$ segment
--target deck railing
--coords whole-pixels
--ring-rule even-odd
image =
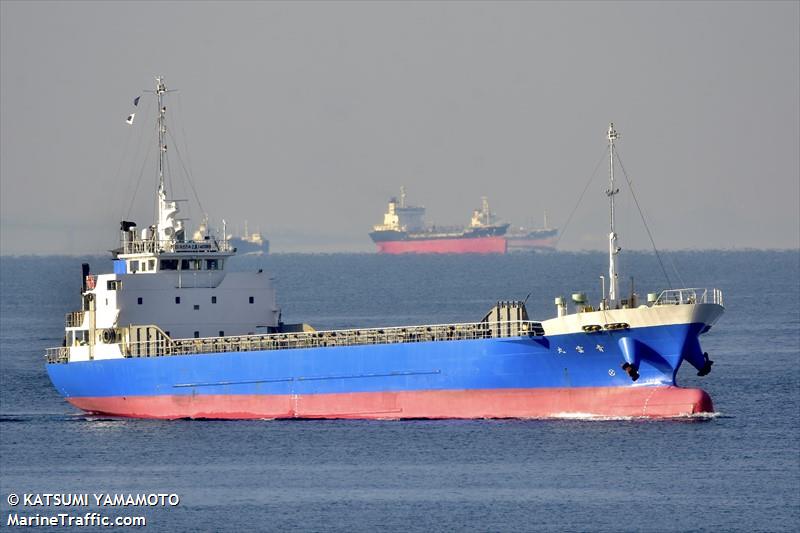
[[[663,290],[656,300],[652,305],[673,305],[682,304],[711,303],[723,306],[723,295],[721,289],[711,288],[686,288],[682,289]]]
[[[123,350],[125,357],[149,357],[202,354],[243,351],[267,351],[289,349],[366,345],[431,342],[545,335],[541,322],[527,321],[503,321],[490,323],[486,322],[356,329],[255,335],[180,339],[160,338],[148,341],[124,343]],[[47,351],[47,362],[68,362],[68,348],[52,348]]]
[[[67,363],[69,359],[69,348],[65,347],[58,347],[54,348],[50,348],[46,349],[46,354],[45,356],[48,363]]]
[[[79,327],[82,325],[84,317],[84,311],[74,311],[66,314],[65,319],[65,324],[67,328],[74,327]]]
[[[132,241],[128,240],[122,242],[122,254],[150,253],[165,252],[171,253],[176,252],[228,252],[234,249],[227,240],[218,240],[214,239],[195,241],[177,242],[173,240],[159,240],[155,239],[137,240]]]

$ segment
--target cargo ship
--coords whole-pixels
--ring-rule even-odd
[[[546,211],[544,217],[544,225],[540,228],[527,228],[523,226],[516,227],[512,229],[506,234],[507,246],[509,252],[545,250],[554,250],[558,239],[558,229],[549,227]]]
[[[481,209],[474,209],[469,227],[448,227],[426,226],[424,221],[425,207],[407,206],[405,200],[405,188],[401,187],[400,200],[394,197],[389,200],[383,223],[374,226],[370,236],[378,248],[379,253],[394,254],[420,253],[427,254],[456,253],[454,254],[473,253],[485,254],[506,252],[506,241],[504,237],[509,224],[497,223],[495,215],[490,211],[487,197],[483,197]]]
[[[609,252],[608,289],[594,306],[580,292],[572,294],[572,304],[557,296],[555,317],[542,321],[530,319],[523,301],[497,301],[481,319],[472,322],[318,331],[308,325],[283,323],[270,276],[262,271],[230,272],[228,262],[234,251],[225,239],[186,240],[176,201],[168,199],[163,173],[166,87],[162,78],[157,78],[159,153],[156,221],[140,231],[132,220],[120,224],[121,246],[113,254],[113,272],[93,274],[87,263],[82,268],[80,309],[66,315],[64,345],[46,350],[46,370],[55,388],[74,406],[89,413],[106,416],[171,419],[186,418],[245,419],[326,418],[406,419],[419,418],[679,417],[714,411],[710,397],[701,389],[677,387],[674,377],[684,360],[705,376],[713,364],[700,345],[699,336],[707,333],[724,311],[721,291],[714,289],[670,289],[648,295],[642,303],[636,294],[620,295],[617,284],[618,237],[614,227],[613,204],[616,191],[613,172],[615,129],[609,127],[611,230],[608,236]]]

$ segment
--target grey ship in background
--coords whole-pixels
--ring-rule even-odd
[[[506,235],[507,246],[508,252],[514,252],[544,250],[554,250],[558,239],[558,229],[550,227],[548,223],[546,210],[545,210],[543,227],[539,228],[528,228],[521,226],[510,228]]]
[[[225,221],[223,221],[223,231],[222,229],[223,240],[227,240],[230,246],[234,248],[239,255],[252,254],[265,255],[269,253],[269,240],[264,238],[260,231],[250,233],[248,230],[248,224],[245,220],[244,227],[244,231],[242,235],[227,234]],[[208,218],[206,215],[194,235],[194,240],[203,240],[206,235],[216,234],[217,233],[208,226]]]

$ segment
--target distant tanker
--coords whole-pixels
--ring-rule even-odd
[[[390,199],[383,223],[374,226],[370,236],[377,246],[379,253],[395,254],[414,253],[432,254],[437,253],[478,253],[482,254],[493,253],[504,254],[507,250],[507,243],[505,237],[509,224],[495,223],[495,217],[490,211],[487,198],[482,198],[482,208],[474,211],[469,227],[448,227],[426,226],[423,220],[425,207],[405,206],[405,190],[401,187],[400,201],[394,197]]]

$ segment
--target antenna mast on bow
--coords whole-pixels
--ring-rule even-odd
[[[610,201],[610,222],[609,245],[609,284],[608,303],[611,308],[616,308],[618,289],[617,256],[621,249],[617,244],[617,235],[615,232],[615,210],[614,197],[620,190],[615,187],[614,174],[614,141],[619,138],[619,134],[614,128],[614,124],[610,123],[607,134],[609,145],[609,188],[605,191]]]

